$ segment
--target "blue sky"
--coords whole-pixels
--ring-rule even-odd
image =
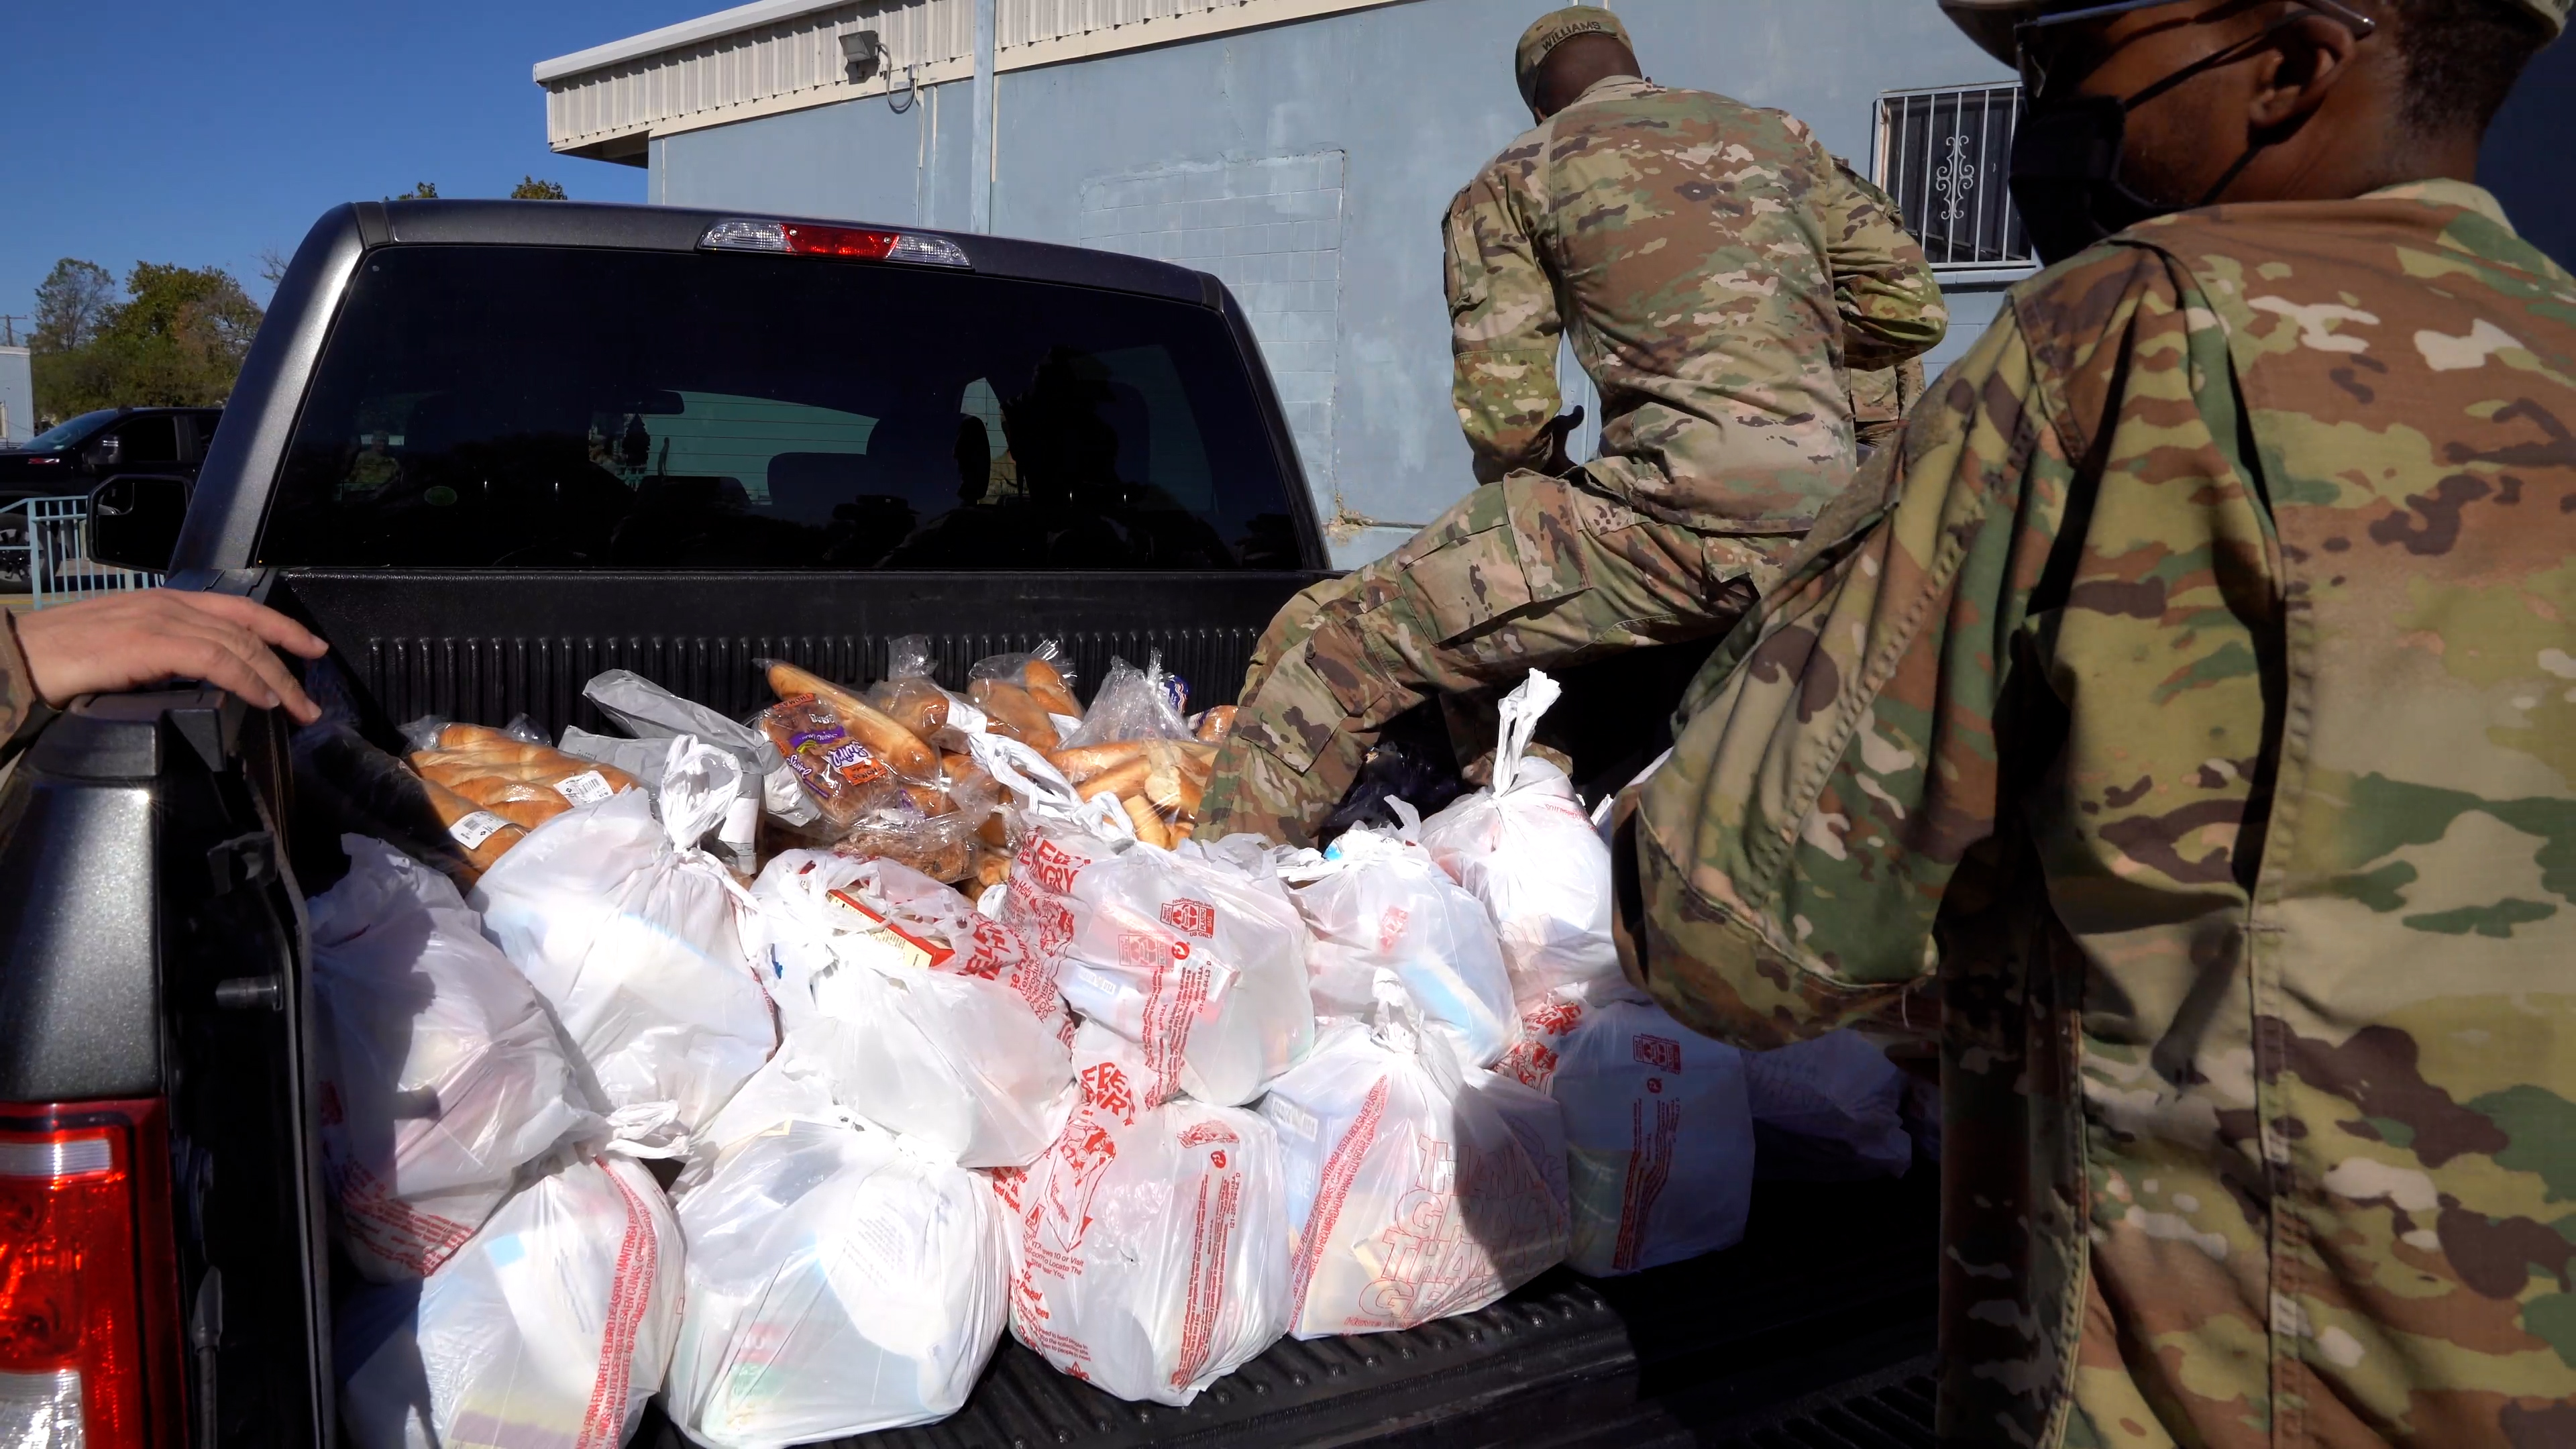
[[[533,62],[723,8],[726,0],[454,0],[433,7],[285,0],[76,4],[64,0],[10,0],[0,36],[0,178],[0,313],[27,314],[34,289],[59,256],[94,259],[121,278],[136,260],[227,267],[263,302],[257,255],[264,246],[290,254],[319,213],[341,200],[385,196],[429,179],[447,196],[502,196],[527,173],[560,181],[576,199],[642,201],[643,169],[552,155],[545,146],[542,93],[528,78]]]
[[[332,204],[435,182],[445,196],[501,196],[525,174],[560,181],[576,199],[643,201],[643,169],[555,156],[544,145],[542,93],[528,79],[533,62],[723,8],[724,0],[453,0],[435,7],[296,0],[185,4],[140,0],[110,8],[61,0],[8,0],[9,22],[0,31],[0,185],[0,313],[28,314],[34,289],[59,256],[96,260],[120,278],[136,260],[226,267],[265,302],[257,257],[264,247],[290,254],[311,222]],[[2576,38],[2545,55],[2518,93],[2487,155],[2487,174],[2529,236],[2563,260],[2576,259],[2576,195],[2565,145],[2576,126]]]

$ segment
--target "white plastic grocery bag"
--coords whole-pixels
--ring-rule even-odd
[[[1520,1030],[1510,976],[1493,926],[1482,904],[1454,883],[1423,848],[1397,833],[1358,828],[1345,832],[1325,855],[1281,864],[1282,879],[1304,883],[1293,897],[1313,936],[1308,953],[1310,990],[1319,1016],[1364,1019],[1372,1013],[1375,975],[1390,970],[1401,980],[1434,1028],[1446,1034],[1463,1065],[1486,1067],[1518,1041]]]
[[[625,669],[605,671],[585,683],[584,694],[599,710],[642,742],[664,747],[671,738],[687,735],[727,751],[745,766],[747,779],[758,783],[743,794],[746,801],[756,794],[762,806],[791,825],[806,825],[819,818],[820,811],[762,731],[730,719],[708,707],[680,697]],[[602,738],[567,729],[561,749],[588,758],[599,758]],[[649,780],[659,774],[663,754],[658,748],[643,770],[629,770]]]
[[[613,1449],[635,1431],[648,1398],[660,1388],[678,1326],[682,1285],[681,1236],[651,1175],[630,1160],[567,1160],[514,1194],[452,1259],[417,1284],[367,1290],[339,1313],[337,1357],[346,1378],[339,1396],[343,1422],[356,1449],[521,1449],[533,1445]]]
[[[1759,1174],[1767,1178],[1837,1181],[1901,1175],[1912,1165],[1913,1146],[1902,1119],[1908,1078],[1877,1045],[1857,1031],[1845,1029],[1776,1049],[1745,1054]]]
[[[419,1278],[456,1253],[509,1193],[517,1170],[570,1137],[604,1133],[604,1122],[573,1100],[577,1090],[552,1021],[526,980],[481,934],[478,921],[447,878],[381,841],[354,834],[341,837],[351,867],[345,878],[308,902],[319,1039],[321,1144],[344,1247],[358,1272],[380,1283]]]
[[[1071,1023],[1045,969],[1011,926],[981,917],[953,890],[892,861],[853,861],[826,852],[791,851],[774,859],[753,890],[769,926],[776,998],[789,1036],[808,1060],[817,1063],[835,1101],[870,1121],[913,1136],[968,1167],[1024,1166],[1048,1148],[1072,1104]]]
[[[1182,1091],[1204,1102],[1229,1106],[1249,1103],[1312,1045],[1313,1010],[1306,977],[1307,931],[1297,909],[1273,873],[1249,873],[1235,860],[1185,841],[1176,851],[1134,843],[1081,869],[1067,893],[1072,934],[1056,979],[1063,996],[1086,1021],[1107,1027],[1141,1048],[1144,1071],[1138,1085],[1149,1105]]]
[[[845,856],[831,850],[788,850],[772,858],[751,890],[766,928],[773,978],[782,977],[793,963],[820,970],[829,954],[831,938],[852,933],[872,934],[937,972],[990,982],[1000,986],[1051,1029],[1070,1039],[1064,1004],[1054,981],[1055,965],[1017,927],[982,915],[960,891],[892,859]]]
[[[1496,1069],[1554,1097],[1564,1111],[1572,1214],[1570,1265],[1591,1276],[1622,1274],[1698,1256],[1740,1241],[1748,1219],[1755,1159],[1744,1052],[1690,1031],[1623,985],[1594,992],[1562,989],[1524,1015],[1525,1039]]]
[[[1008,1320],[1009,1224],[1000,1205],[978,1177],[883,1130],[789,1119],[734,1144],[708,1181],[684,1197],[677,1216],[688,1246],[685,1310],[665,1401],[672,1420],[696,1442],[732,1449],[761,1449],[936,1421],[962,1406]]]
[[[1146,1104],[1136,1082],[1144,1067],[1133,1046],[1088,1023],[1074,1044],[1085,1094],[1058,1143],[1027,1172],[995,1174],[1018,1210],[1021,1233],[1011,1307],[1014,1336],[1059,1368],[1121,1398],[1182,1405],[1276,1341],[1289,1327],[1288,1246],[1278,1145],[1269,1125],[1257,1115],[1180,1098],[1158,1107]]]
[[[1564,772],[1550,761],[1525,754],[1536,723],[1562,691],[1543,671],[1534,670],[1500,705],[1501,732],[1490,787],[1459,799],[1422,824],[1421,843],[1449,875],[1485,905],[1495,926],[1521,1010],[1560,986],[1618,979],[1620,970],[1612,930],[1611,857]]]
[[[1285,1166],[1287,1219],[1297,1234],[1291,1273],[1292,1331],[1301,1338],[1396,1330],[1484,1307],[1564,1258],[1568,1248],[1562,1116],[1556,1102],[1520,1083],[1483,1072],[1462,1073],[1443,1034],[1428,1028],[1403,985],[1382,974],[1372,1022],[1332,1022],[1309,1057],[1273,1084],[1260,1110],[1277,1131]]]
[[[744,946],[738,918],[749,905],[725,868],[696,843],[719,823],[742,786],[742,768],[729,754],[684,736],[671,742],[659,797],[660,821],[641,791],[563,813],[534,830],[482,877],[471,900],[483,914],[484,928],[554,1009],[611,1108],[638,1111],[660,1106],[679,1137],[699,1126],[765,1061],[777,1042],[771,1007]]]
[[[833,1099],[825,1066],[802,1049],[796,1033],[790,1029],[769,1061],[740,1087],[712,1119],[693,1134],[687,1160],[670,1187],[674,1203],[683,1203],[733,1148],[787,1122],[801,1120],[848,1128],[864,1127],[865,1121]]]

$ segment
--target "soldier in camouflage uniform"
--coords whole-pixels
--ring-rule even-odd
[[[1863,461],[1897,435],[1902,423],[1925,390],[1926,370],[1919,354],[1894,367],[1850,371],[1848,392],[1858,456]],[[1860,174],[1846,161],[1837,156],[1834,163],[1849,183],[1877,204],[1890,218],[1903,225],[1901,207],[1894,197]]]
[[[309,660],[327,654],[328,643],[288,618],[247,598],[158,587],[19,615],[0,610],[0,755],[14,749],[44,708],[60,709],[79,696],[144,687],[175,677],[195,678],[233,693],[254,706],[283,708],[301,724],[318,719],[319,711],[272,649],[281,647]]]
[[[1599,7],[1573,6],[1533,23],[1518,45],[1517,72],[1540,125],[1505,149],[1452,203],[1445,228],[1458,409],[1482,486],[1386,559],[1300,595],[1264,633],[1203,809],[1202,831],[1253,830],[1301,845],[1339,800],[1383,725],[1423,699],[1491,686],[1609,652],[1719,633],[1738,617],[1855,465],[1846,367],[1889,368],[1937,343],[1947,324],[1937,288],[1915,242],[1789,115],[1644,81],[1617,19]],[[1574,471],[1562,465],[1554,363],[1566,330],[1604,400],[1603,457]]]
[[[1899,435],[1903,421],[1924,394],[1927,374],[1919,357],[1898,367],[1851,374],[1850,395],[1856,442],[1863,460]]]
[[[2220,190],[2231,204],[2156,216],[2016,287],[1999,319],[1820,523],[1786,580],[1695,684],[1673,757],[1640,789],[1623,923],[1632,973],[1690,1026],[1758,1046],[1818,1032],[1936,980],[1944,1034],[1942,1440],[2015,1445],[2576,1445],[2576,277],[2520,239],[2473,175],[2477,138],[2524,60],[2564,26],[2569,0],[2393,0],[2307,5],[2183,0],[2019,31],[2021,58],[2048,41],[2030,125],[2064,95],[2127,99],[2121,185],[2138,204]],[[2023,189],[2035,236],[2125,205],[2103,185]],[[1946,0],[1969,21],[2021,20],[1996,0]],[[2215,56],[2185,89],[2152,83]]]

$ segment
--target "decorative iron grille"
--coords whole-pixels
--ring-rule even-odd
[[[1891,93],[1879,100],[1876,129],[1875,179],[1899,201],[1905,220],[1935,267],[1984,268],[2037,264],[2005,183],[2015,128],[2023,106],[2019,84],[2003,84]]]

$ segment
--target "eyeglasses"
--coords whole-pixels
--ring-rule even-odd
[[[2061,28],[2173,3],[2173,0],[2114,0],[2110,2],[2045,15],[2017,24],[2014,30],[2016,57],[2026,99],[2038,99],[2054,74],[2070,85],[2079,82],[2107,57],[2095,56],[2075,66],[2058,64],[2066,47],[2049,43]],[[2366,39],[2375,33],[2378,23],[2340,0],[2301,0],[2302,8],[2322,13],[2349,28],[2357,38]],[[2258,42],[2281,29],[2281,25],[2268,28]]]

